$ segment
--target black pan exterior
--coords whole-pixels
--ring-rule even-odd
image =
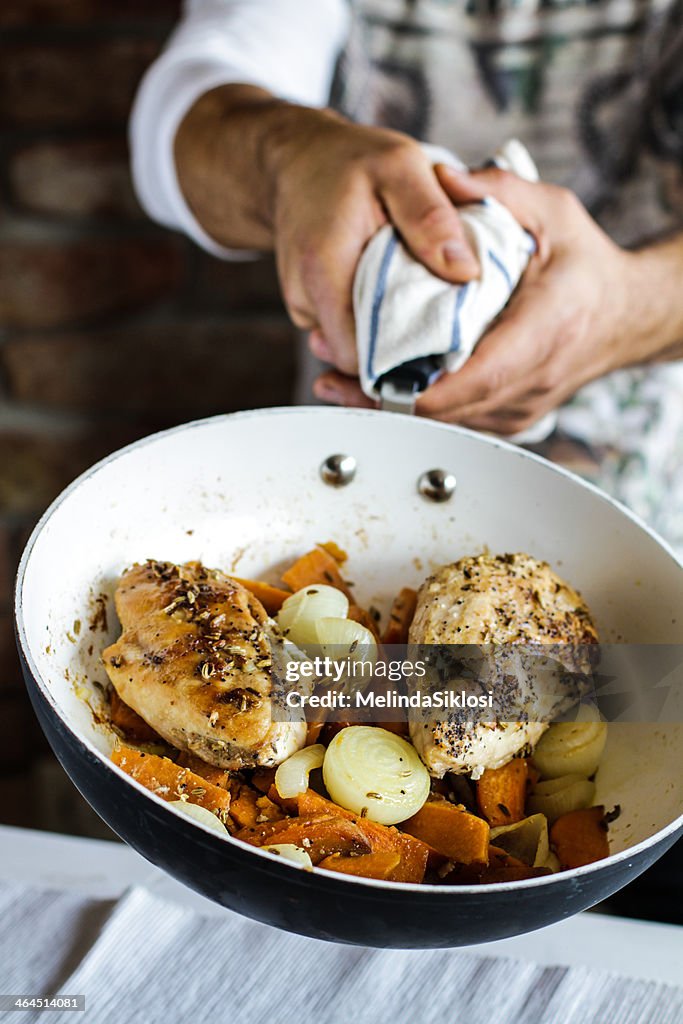
[[[452,947],[488,942],[538,929],[595,905],[640,875],[674,843],[680,833],[672,833],[630,857],[600,864],[580,876],[557,875],[529,883],[515,883],[509,887],[452,888],[446,893],[427,886],[414,890],[353,882],[335,877],[334,873],[298,871],[258,855],[246,846],[215,837],[180,817],[125,780],[84,745],[49,704],[20,651],[23,674],[37,717],[58,759],[83,796],[119,836],[143,856],[198,893],[242,915],[279,928],[323,940],[377,947],[414,948]]]

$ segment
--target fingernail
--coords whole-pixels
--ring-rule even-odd
[[[471,249],[465,244],[457,241],[447,241],[442,248],[442,252],[445,260],[449,263],[454,263],[467,264],[472,266],[476,266],[476,260],[472,253]]]

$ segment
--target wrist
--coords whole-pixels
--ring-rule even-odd
[[[683,236],[637,250],[624,252],[626,271],[624,285],[627,296],[627,308],[623,326],[630,336],[629,355],[626,365],[635,365],[671,358],[680,358],[683,338],[683,298],[679,284],[683,267]]]

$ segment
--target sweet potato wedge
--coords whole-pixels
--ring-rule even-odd
[[[298,797],[299,815],[326,814],[334,814],[354,823],[360,829],[372,852],[394,853],[398,852],[400,856],[399,862],[388,877],[393,881],[422,882],[428,863],[441,862],[441,858],[424,842],[393,827],[388,827],[360,817],[328,800],[310,788]]]
[[[186,751],[182,751],[176,761],[176,764],[189,770],[214,785],[226,789],[230,789],[230,773],[227,769],[223,769],[209,764],[196,755]]]
[[[276,844],[293,844],[306,849],[314,865],[336,853],[345,855],[370,853],[370,846],[363,834],[353,821],[331,814],[321,814],[310,817],[288,818],[278,822],[272,822],[253,828],[243,829],[235,834],[237,838],[256,846]]]
[[[273,801],[268,796],[245,784],[239,787],[238,795],[232,799],[230,810],[230,817],[238,829],[253,827],[261,823],[271,821],[278,821],[284,819],[286,815],[282,807]]]
[[[498,882],[516,881],[540,876],[551,873],[549,868],[541,867],[532,867],[492,845],[489,848],[489,863],[457,864],[442,880],[444,884],[462,885],[483,884],[492,884]]]
[[[415,613],[417,598],[417,592],[411,588],[403,588],[395,599],[391,608],[387,625],[382,638],[383,644],[407,644],[409,629]]]
[[[492,827],[513,824],[523,819],[525,815],[525,805],[528,775],[528,764],[524,758],[514,758],[503,766],[495,769],[486,769],[476,784],[477,800],[479,811]]]
[[[189,801],[218,814],[221,820],[225,820],[230,806],[230,793],[223,788],[213,785],[205,779],[186,768],[175,764],[170,759],[142,752],[123,746],[113,750],[112,761],[148,789],[169,802],[185,797]]]
[[[351,603],[349,607],[348,618],[359,623],[366,628],[372,633],[376,640],[380,640],[380,636],[377,621],[370,613],[356,604]]]
[[[139,715],[120,698],[116,690],[112,689],[110,700],[110,721],[120,732],[125,738],[133,742],[143,743],[150,742],[162,742],[161,738],[155,730]]]
[[[232,577],[249,591],[261,603],[268,614],[274,616],[280,609],[285,601],[292,593],[262,581]]]
[[[297,798],[285,798],[280,795],[274,782],[269,789],[267,795],[270,800],[282,808],[288,816],[295,816],[298,814],[298,805]]]
[[[450,860],[465,864],[476,862],[487,864],[490,829],[488,823],[459,806],[453,804],[444,799],[427,800],[419,812],[400,825],[402,830],[419,839]]]
[[[276,768],[258,768],[253,773],[251,777],[251,784],[262,793],[267,794],[274,783]]]
[[[341,566],[348,558],[347,552],[333,541],[327,541],[325,542],[320,542],[317,546],[328,552]]]
[[[400,861],[400,853],[395,852],[373,852],[355,857],[351,857],[335,854],[321,861],[317,866],[333,871],[354,876],[378,879],[391,879]]]
[[[341,575],[338,562],[325,548],[317,547],[300,557],[281,577],[283,583],[293,591],[297,591],[305,587],[317,584],[323,584],[335,587],[343,591],[353,605],[353,597],[350,588]]]
[[[603,805],[568,812],[556,819],[550,830],[550,843],[560,862],[561,868],[573,868],[589,864],[609,856],[608,830]]]
[[[400,861],[388,877],[392,881],[419,883],[423,881],[428,864],[436,866],[442,860],[430,846],[419,839],[403,832],[396,827],[380,825],[365,818],[357,818],[356,822],[370,844],[372,852],[400,852]]]

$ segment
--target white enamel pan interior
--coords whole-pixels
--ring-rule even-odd
[[[434,566],[488,549],[494,553],[523,551],[546,560],[584,595],[606,642],[675,643],[682,641],[683,569],[672,552],[638,520],[597,490],[512,445],[426,420],[371,411],[296,408],[263,410],[203,420],[144,439],[101,462],[72,484],[48,510],[29,542],[20,569],[17,588],[17,629],[28,667],[56,713],[93,750],[107,760],[114,738],[94,717],[106,679],[99,653],[119,634],[112,598],[119,574],[133,562],[153,558],[180,562],[194,558],[237,575],[278,581],[278,569],[318,541],[333,539],[350,554],[346,570],[362,603],[385,609],[402,585],[417,587]],[[679,725],[611,725],[607,750],[598,777],[597,801],[623,810],[609,832],[616,855],[680,827],[683,803],[679,768],[683,762],[683,731]],[[455,496],[443,504],[430,503],[417,492],[418,477],[433,467],[448,470],[458,478]],[[333,452],[353,455],[359,463],[354,481],[337,489],[322,482],[318,467]]]

